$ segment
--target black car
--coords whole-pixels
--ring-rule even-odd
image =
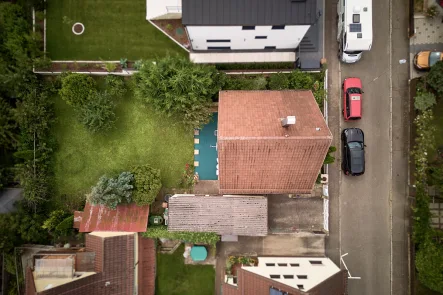
[[[358,128],[347,128],[343,130],[341,137],[343,150],[342,157],[342,169],[346,175],[356,176],[364,174],[365,170],[365,155],[364,134],[362,130]]]

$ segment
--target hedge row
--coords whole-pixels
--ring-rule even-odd
[[[171,232],[167,230],[167,226],[154,226],[147,229],[149,230],[142,234],[145,238],[161,238],[175,240],[179,240],[191,243],[200,243],[207,244],[215,246],[220,239],[219,235],[215,233],[209,232]]]

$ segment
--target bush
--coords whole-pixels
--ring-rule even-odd
[[[102,204],[112,209],[116,209],[116,206],[120,203],[124,202],[129,203],[132,201],[132,193],[133,185],[129,184],[134,181],[134,176],[129,172],[122,172],[117,179],[109,178],[105,176],[100,177],[98,183],[92,189],[91,193],[87,197],[88,201],[94,205],[98,204]]]
[[[10,104],[2,97],[0,97],[0,147],[7,149],[13,148],[17,143],[17,123],[14,117],[14,111]]]
[[[58,236],[66,236],[73,232],[74,216],[72,215],[65,218],[55,227],[55,231]]]
[[[326,156],[323,164],[326,165],[326,164],[330,164],[334,163],[335,159],[335,157],[330,154],[336,151],[336,147],[334,146],[330,146],[328,150],[328,152]]]
[[[142,234],[146,238],[161,238],[175,240],[179,240],[191,243],[201,243],[215,246],[220,239],[219,235],[217,233],[207,232],[172,232],[168,231],[166,226],[154,226],[147,229],[149,230]]]
[[[125,83],[122,77],[117,76],[113,75],[107,75],[105,79],[106,89],[107,92],[111,95],[117,98],[119,98],[123,96],[126,92],[127,91]]]
[[[429,92],[423,92],[419,94],[414,98],[414,105],[415,109],[422,111],[422,112],[427,110],[431,108],[432,106],[436,104],[436,100],[435,95]]]
[[[44,229],[48,230],[49,233],[52,233],[60,223],[61,222],[64,220],[67,214],[64,210],[55,210],[50,213],[49,218],[44,221],[42,227]]]
[[[108,72],[112,72],[116,70],[117,68],[117,64],[112,62],[108,62],[106,63],[105,64],[105,68]]]
[[[62,76],[62,87],[59,91],[61,98],[66,101],[67,104],[77,107],[84,105],[91,97],[91,93],[92,94],[96,92],[96,83],[90,76],[83,74],[71,73],[67,73]]]
[[[224,85],[223,90],[265,90],[267,85],[267,81],[265,77],[263,76],[244,76],[238,75],[240,76],[228,76],[226,80],[225,87]]]
[[[269,84],[269,89],[274,90],[279,90],[288,89],[289,87],[289,83],[288,74],[278,73],[276,74],[272,74],[270,75]]]
[[[131,169],[134,176],[134,187],[132,197],[133,201],[139,206],[151,204],[155,199],[159,192],[162,186],[161,182],[160,171],[159,169],[155,169],[146,164],[142,166],[137,166]]]
[[[211,98],[216,95],[224,83],[224,75],[218,73],[214,66],[195,64],[184,58],[178,57],[167,57],[154,63],[150,61],[145,61],[141,67],[139,72],[134,75],[135,85],[135,96],[139,99],[153,106],[157,111],[169,116],[174,116],[182,120],[184,124],[190,127],[196,128],[208,123],[212,114],[211,109]]]
[[[438,292],[443,293],[443,249],[442,245],[432,239],[432,237],[427,237],[425,241],[422,242],[419,249],[416,254],[416,258],[415,262],[416,268],[418,272],[418,277],[420,281],[427,287],[433,290]]]
[[[292,89],[301,89],[312,90],[314,85],[315,80],[313,78],[310,74],[304,73],[299,70],[295,70],[290,74],[289,81],[289,88]]]
[[[430,86],[436,91],[439,98],[443,98],[443,61],[439,61],[434,65],[432,66],[430,71],[426,78],[426,83]]]
[[[90,96],[86,102],[77,110],[78,114],[79,120],[90,132],[95,133],[112,129],[114,125],[116,120],[116,116],[114,111],[116,105],[111,96],[106,92],[93,92]]]

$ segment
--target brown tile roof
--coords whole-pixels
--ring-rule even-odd
[[[80,223],[80,232],[107,231],[139,232],[145,232],[147,228],[149,212],[149,205],[142,206],[138,206],[134,203],[130,204],[119,204],[115,210],[113,210],[103,205],[93,205],[89,203],[86,203]]]
[[[93,275],[87,276],[53,288],[37,293],[35,287],[34,281],[31,282],[32,272],[27,271],[26,284],[26,295],[34,294],[43,295],[77,295],[81,294],[106,295],[110,294],[117,295],[122,295],[133,294],[134,290],[134,267],[135,263],[134,258],[134,234],[125,234],[117,236],[104,237],[88,234],[86,237],[86,250],[96,252],[96,257],[94,270],[98,273]]]
[[[142,237],[139,233],[138,240],[139,238],[138,255],[139,262],[138,267],[138,295],[155,295],[155,289],[156,267],[156,240]]]
[[[215,232],[221,235],[266,236],[268,232],[267,202],[267,198],[263,197],[233,196],[205,196],[183,195],[175,195],[169,199],[169,216],[168,231],[175,231]]]
[[[218,147],[220,194],[267,194],[290,193],[310,193],[317,177],[332,140],[332,136],[311,91],[290,90],[292,91],[221,91],[219,95],[218,134]],[[286,128],[282,127],[280,119],[288,116],[296,116],[296,123]]]
[[[269,291],[271,287],[287,293],[290,295],[347,295],[347,271],[343,270],[335,274],[312,289],[306,292],[296,289],[284,284],[248,271],[244,269],[238,269],[237,278],[238,285],[237,287],[224,283],[222,286],[222,295],[269,295]]]

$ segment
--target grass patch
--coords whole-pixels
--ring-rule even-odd
[[[87,131],[84,126],[77,122],[73,108],[58,97],[55,97],[55,104],[57,119],[55,130],[58,148],[55,154],[55,165],[56,187],[59,194],[74,194],[88,189],[97,182],[98,178],[104,174],[110,175],[119,173],[128,169],[133,165],[148,164],[161,170],[162,182],[164,187],[175,187],[179,184],[181,175],[186,163],[193,163],[193,130],[185,129],[175,122],[174,118],[167,118],[156,113],[149,107],[134,98],[131,91],[123,100],[119,102],[116,113],[118,118],[114,130],[100,134],[92,134]]]
[[[183,256],[184,248],[184,243],[171,255],[167,254],[157,254],[157,267],[156,290],[156,295],[208,295],[214,293],[215,273],[214,267],[210,265],[185,265]]]
[[[123,57],[133,60],[154,58],[176,53],[184,55],[185,51],[148,22],[146,18],[146,0],[130,0],[126,1],[116,0],[48,0],[47,17],[47,50],[50,58],[54,60],[118,60]],[[77,22],[84,23],[85,29],[83,34],[78,36],[73,34],[72,25]],[[67,24],[63,22],[65,16],[73,23]]]

